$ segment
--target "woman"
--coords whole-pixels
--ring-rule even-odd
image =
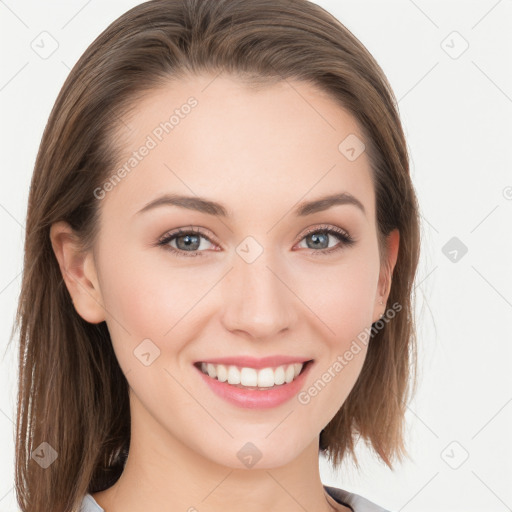
[[[406,144],[392,92],[384,74],[367,50],[340,22],[318,6],[304,0],[154,0],[135,7],[113,22],[90,46],[72,70],[57,99],[41,141],[29,197],[23,280],[17,319],[20,335],[20,370],[16,457],[16,496],[23,512],[197,510],[205,511],[316,510],[385,511],[379,506],[346,490],[322,485],[319,475],[318,454],[326,456],[335,467],[354,452],[361,437],[390,468],[406,454],[403,438],[404,414],[416,363],[412,294],[419,253],[418,205],[410,177]]]

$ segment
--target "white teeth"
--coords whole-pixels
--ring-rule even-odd
[[[285,370],[283,366],[279,366],[274,372],[274,381],[276,385],[279,385],[284,384],[285,380]]]
[[[251,368],[249,368],[243,367],[240,373],[240,383],[245,386],[257,386],[258,382],[258,373],[255,369]]]
[[[207,365],[207,372],[210,377],[215,378],[217,375],[216,369],[214,365],[209,363]]]
[[[282,368],[277,368],[276,372],[272,368],[265,368],[257,372],[257,387],[271,387],[277,384],[281,384],[284,382],[278,381],[276,375],[278,372],[282,374],[283,372]]]
[[[231,384],[240,384],[241,382],[241,378],[240,371],[234,366],[229,366],[227,373],[228,379],[228,383]]]
[[[295,370],[294,365],[290,365],[286,368],[285,375],[285,381],[286,383],[290,383],[293,379],[294,378]]]
[[[228,376],[226,367],[223,365],[218,365],[216,371],[217,369],[217,378],[220,382],[224,382],[227,381]]]
[[[220,364],[204,363],[201,363],[201,370],[206,374],[213,378],[217,378],[220,382],[228,382],[229,384],[253,387],[267,388],[292,382],[300,373],[304,365],[301,363],[296,363],[287,365],[283,365],[276,368],[269,367],[258,370],[253,368],[245,367],[240,368],[233,365],[228,366]]]

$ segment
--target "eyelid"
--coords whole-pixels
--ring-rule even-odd
[[[168,231],[161,236],[157,241],[157,245],[164,242],[170,237],[175,237],[181,234],[196,233],[211,242],[219,246],[222,245],[215,241],[215,237],[205,228],[198,228],[194,226],[187,226]],[[205,231],[209,233],[207,237]]]
[[[174,230],[170,230],[164,233],[158,240],[160,243],[170,236],[175,236],[179,234],[185,234],[191,232],[199,234],[210,241],[213,242],[216,238],[205,228],[198,228],[194,226],[189,227],[185,226]],[[304,237],[313,232],[325,230],[331,230],[338,231],[338,230],[348,238],[353,238],[347,230],[333,225],[325,224],[320,225],[313,225],[308,228],[298,236],[294,243],[301,241]],[[210,234],[208,236],[203,233],[206,231]],[[218,245],[221,245],[217,242],[214,242]]]
[[[338,226],[326,224],[314,225],[309,227],[299,235],[294,244],[294,246],[306,238],[309,234],[319,232],[325,232],[329,234],[338,237],[340,241],[336,246],[330,248],[315,250],[311,248],[312,254],[320,255],[324,255],[352,246],[357,240],[345,229]],[[185,251],[177,249],[168,245],[171,240],[183,235],[194,233],[205,239],[209,242],[222,248],[222,245],[217,242],[215,236],[204,234],[210,231],[204,228],[200,228],[193,226],[189,226],[170,230],[160,237],[155,245],[160,246],[174,253],[178,256],[201,256],[205,251]]]
[[[306,229],[306,231],[301,233],[295,243],[299,242],[308,235],[315,232],[320,231],[334,231],[339,235],[343,235],[347,238],[353,240],[353,238],[348,231],[344,229],[337,226],[326,224],[320,225],[315,225]]]
[[[216,242],[214,236],[209,235],[207,236],[204,232],[209,230],[192,226],[187,227],[183,227],[168,231],[158,239],[155,245],[156,247],[160,247],[169,252],[177,258],[186,257],[203,257],[206,251],[201,251],[197,250],[193,251],[186,251],[175,248],[170,245],[171,241],[175,240],[177,237],[186,235],[192,233],[196,234],[211,243],[222,248],[222,245]],[[218,252],[217,248],[212,251]]]

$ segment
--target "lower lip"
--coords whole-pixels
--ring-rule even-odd
[[[310,369],[311,361],[306,366],[298,377],[288,384],[283,384],[273,388],[259,390],[238,388],[225,382],[221,382],[203,373],[199,368],[195,367],[204,381],[210,388],[216,394],[230,403],[242,408],[261,409],[276,407],[286,402],[295,396],[299,392]]]

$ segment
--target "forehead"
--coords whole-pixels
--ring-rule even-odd
[[[126,169],[121,180],[108,195],[108,202],[122,201],[125,206],[139,209],[161,192],[184,193],[217,199],[229,205],[230,211],[242,213],[249,205],[261,208],[262,200],[267,207],[273,204],[288,208],[303,199],[311,199],[328,193],[345,192],[353,194],[364,204],[369,218],[374,216],[374,196],[369,160],[365,151],[355,158],[347,158],[347,145],[361,151],[364,138],[356,119],[328,95],[310,83],[288,80],[253,87],[232,76],[201,75],[173,81],[148,93],[135,102],[129,114],[125,116],[116,137],[120,155],[114,174],[121,168]]]

